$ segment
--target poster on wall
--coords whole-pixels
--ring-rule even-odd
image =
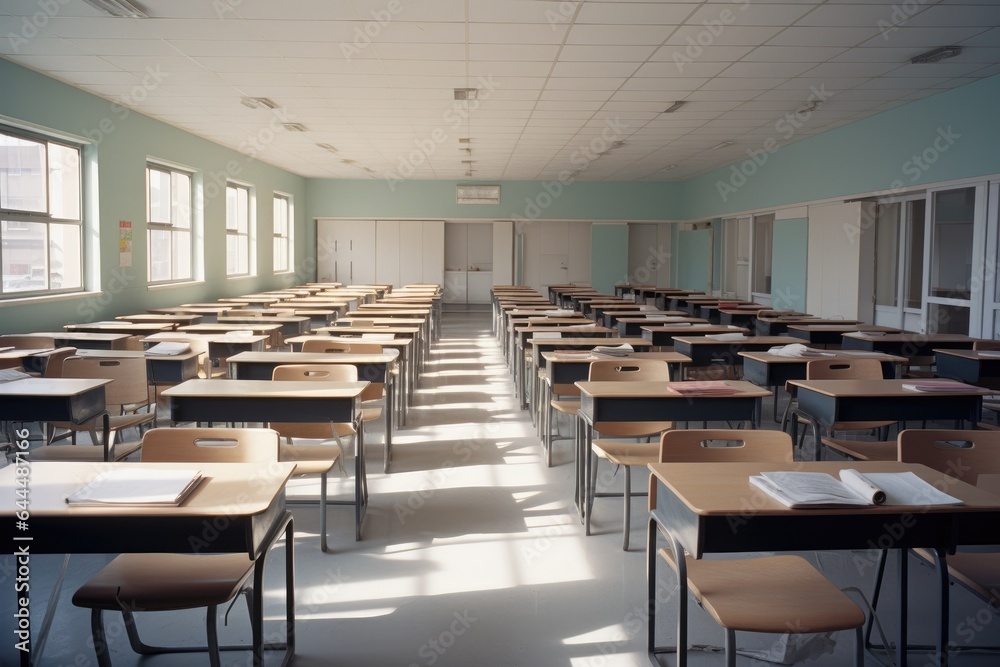
[[[133,241],[132,230],[132,225],[131,221],[119,221],[119,245],[120,267],[132,267],[132,245]]]

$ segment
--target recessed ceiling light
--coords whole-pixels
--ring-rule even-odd
[[[240,102],[245,106],[254,109],[262,107],[270,109],[276,109],[279,105],[269,98],[263,97],[243,97]]]
[[[958,55],[962,52],[962,48],[958,46],[947,46],[932,50],[914,57],[910,60],[911,64],[926,64],[935,63],[945,59],[954,57]]]
[[[734,142],[731,140],[725,140],[716,145],[712,147],[712,150],[716,150],[727,147],[731,146]]]
[[[304,132],[308,129],[303,125],[299,123],[283,123],[282,126],[285,130],[295,132]]]
[[[478,91],[476,88],[454,88],[454,100],[473,100],[477,99]]]
[[[665,109],[662,113],[672,113],[676,111],[683,106],[687,102],[683,101],[674,101],[669,107]]]
[[[467,137],[461,137],[457,139],[459,143],[471,143],[471,138]]]
[[[470,165],[474,163],[475,161],[470,159],[468,160],[462,160],[461,162],[464,164],[468,164]]]
[[[796,113],[809,113],[814,111],[819,108],[821,102],[817,101],[813,101],[805,106],[797,109]]]
[[[316,146],[321,148],[330,152],[336,153],[337,149],[333,146],[329,144],[325,143],[317,143]]]
[[[670,164],[661,169],[660,171],[666,171],[674,169],[679,165],[676,164]]]
[[[148,15],[126,0],[83,0],[87,4],[108,15],[117,18],[149,18]]]

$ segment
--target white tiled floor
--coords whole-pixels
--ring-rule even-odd
[[[382,474],[380,432],[369,434],[371,502],[362,542],[354,543],[350,509],[330,509],[333,555],[320,553],[316,533],[318,520],[315,506],[295,506],[298,646],[294,664],[306,667],[332,665],[385,667],[506,665],[584,667],[645,666],[645,572],[643,499],[634,501],[632,552],[621,552],[621,500],[597,500],[593,536],[586,537],[572,507],[572,469],[567,441],[557,442],[556,467],[546,468],[529,418],[517,408],[506,367],[490,333],[488,313],[445,313],[442,340],[436,344],[421,380],[408,426],[397,433],[392,474]],[[88,614],[67,602],[76,586],[109,559],[102,556],[73,556],[41,665],[45,667],[84,667],[95,664],[90,646]],[[171,643],[202,640],[203,614],[181,613],[140,617],[149,639]],[[996,640],[992,613],[965,593],[955,591],[955,639]],[[807,555],[837,584],[869,589],[870,571],[860,573],[858,554],[825,552]],[[139,658],[130,651],[117,622],[109,623],[115,665],[152,667],[208,664],[204,655]],[[913,579],[914,639],[927,642],[932,634],[926,613],[934,606],[927,569],[915,565]],[[35,557],[31,588],[34,618],[39,622],[62,557]],[[835,636],[835,652],[817,657],[799,657],[786,664],[829,666],[850,665],[851,636]],[[691,643],[720,646],[723,634],[700,609],[692,608]],[[13,593],[1,597],[0,665],[11,665]],[[281,611],[280,576],[283,552],[274,551],[267,597],[271,631]],[[238,603],[222,636],[243,642],[249,634],[242,602]],[[740,645],[761,651],[776,647],[778,638],[742,635]],[[722,665],[722,655],[694,651],[691,665]],[[674,600],[661,608],[660,644],[672,640],[667,616]],[[998,665],[1000,658],[961,656],[953,665]],[[224,654],[224,665],[248,665],[246,652]],[[10,557],[0,573],[5,591],[11,589]],[[307,481],[295,483],[290,495],[315,492]],[[888,632],[894,631],[891,603],[881,615]],[[674,586],[668,576],[659,585],[667,596]],[[911,665],[929,664],[922,654],[913,654]],[[347,495],[352,485],[344,480],[338,487]],[[745,658],[740,665],[767,664]],[[866,664],[880,664],[870,655]]]

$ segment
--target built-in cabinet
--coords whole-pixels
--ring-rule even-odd
[[[338,281],[346,284],[389,283],[397,286],[416,283],[442,284],[444,280],[444,221],[390,221],[317,219],[317,278],[321,281]]]
[[[496,225],[505,225],[509,231],[512,223],[445,222],[444,238],[445,283],[442,298],[445,303],[468,304],[486,304],[490,302],[490,292],[494,282],[494,270],[495,253],[494,242]],[[509,253],[505,264],[510,265]]]
[[[376,282],[375,260],[377,231],[375,221],[365,220],[356,221],[344,220],[317,220],[317,280],[322,281],[334,281],[346,284],[363,284]]]

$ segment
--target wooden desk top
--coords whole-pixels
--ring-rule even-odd
[[[739,340],[718,340],[711,337],[711,335],[706,336],[680,337],[674,337],[674,341],[680,341],[690,345],[715,345],[726,344],[747,345],[751,344],[758,345],[782,345],[788,342],[788,337],[770,336],[748,336]]]
[[[62,332],[38,332],[26,334],[18,334],[27,336],[51,337],[58,340],[69,341],[96,341],[112,343],[128,339],[130,334],[124,333],[90,332],[74,331],[64,331]]]
[[[241,352],[228,358],[227,362],[231,364],[238,363],[273,363],[278,362],[286,364],[319,364],[323,363],[346,364],[389,364],[395,361],[399,356],[399,350],[391,349],[378,354],[364,354],[343,352],[327,353],[316,353],[277,351],[267,351],[257,352],[249,351]]]
[[[149,313],[154,314],[189,314],[216,315],[230,309],[240,306],[237,304],[229,304],[227,305],[205,306],[180,306],[161,308],[154,308],[148,309]]]
[[[322,327],[314,329],[315,332],[333,335],[350,333],[354,334],[373,333],[389,333],[412,336],[418,334],[421,330],[419,326],[387,325],[380,326],[340,326]]]
[[[354,337],[327,335],[300,335],[302,336],[289,337],[285,338],[285,342],[291,345],[303,343],[308,340],[332,341],[346,343],[370,343],[380,345],[384,347],[403,348],[412,344],[413,339],[408,337],[387,339],[366,339],[359,337]],[[342,327],[341,330],[345,331],[349,331],[350,327]]]
[[[904,384],[920,384],[920,379],[883,379],[881,380],[790,380],[787,384],[795,386],[800,390],[805,389],[829,396],[845,398],[850,397],[916,397],[939,396],[983,395],[995,394],[994,390],[971,386],[967,389],[962,391],[919,391],[902,388]],[[949,380],[935,377],[934,382],[944,382]],[[957,385],[965,384],[952,381]]]
[[[142,313],[138,314],[117,316],[115,320],[137,323],[148,322],[173,323],[194,324],[198,322],[202,319],[202,315],[194,313],[175,313],[171,314],[163,313]]]
[[[947,355],[974,360],[1000,360],[1000,350],[982,350],[960,349],[934,349],[935,354]]]
[[[530,324],[514,326],[514,330],[519,333],[546,332],[558,332],[571,333],[574,331],[584,331],[600,333],[613,333],[613,329],[593,324],[572,324],[560,326],[548,325],[544,323],[528,323]]]
[[[546,316],[544,317],[528,317],[527,320],[528,325],[548,325],[552,326],[557,325],[582,325],[593,324],[593,320],[582,316],[566,317],[554,317]]]
[[[391,317],[385,316],[363,317],[359,316],[353,317],[350,316],[339,318],[338,321],[350,322],[359,321],[372,322],[376,325],[388,327],[396,325],[399,326],[410,326],[420,328],[427,322],[426,318]]]
[[[108,333],[121,333],[137,335],[147,334],[174,329],[174,324],[170,323],[134,323],[121,321],[123,322],[107,322],[72,324],[64,325],[64,329],[68,332],[79,331],[83,332]]]
[[[923,344],[924,343],[944,343],[948,342],[971,343],[979,339],[960,334],[925,334],[914,332],[891,333],[881,334],[871,334],[863,332],[851,332],[843,334],[844,336],[866,340],[907,343],[912,342]]]
[[[700,333],[709,334],[738,333],[745,334],[749,332],[748,328],[730,325],[726,325],[704,324],[705,325],[693,324],[690,326],[675,326],[668,322],[661,325],[652,324],[640,327],[643,331],[675,333]]]
[[[823,350],[822,356],[809,356],[795,357],[783,356],[761,351],[740,351],[738,355],[757,361],[768,364],[795,363],[806,363],[810,361],[834,358],[854,359],[863,358],[875,359],[881,362],[898,363],[906,362],[908,358],[885,353],[850,350]]]
[[[204,323],[179,327],[179,331],[189,333],[224,333],[227,331],[249,331],[267,333],[271,333],[276,331],[281,328],[281,323],[271,323],[263,322],[258,324],[240,323],[220,323],[216,324]]]
[[[635,397],[676,398],[686,400],[694,398],[716,398],[715,396],[693,396],[672,390],[670,386],[685,384],[681,382],[613,381],[587,382],[575,382],[582,394],[596,398],[628,398]],[[747,381],[729,380],[723,380],[725,384],[739,391],[735,393],[723,395],[717,398],[760,398],[771,396],[771,392]]]
[[[651,326],[660,325],[668,326],[672,323],[709,324],[708,320],[703,318],[674,315],[666,315],[666,319],[658,319],[654,313],[653,317],[647,316],[622,316],[622,314],[616,314],[614,319],[618,322],[631,323],[645,323]],[[667,312],[675,312],[673,311],[664,311]]]
[[[901,329],[876,325],[858,324],[791,324],[786,327],[790,330],[809,332],[859,332],[902,333]]]
[[[621,360],[622,357],[591,352],[587,354],[569,354],[553,351],[541,352],[542,358],[551,363],[588,363],[592,361]],[[685,355],[675,352],[632,352],[625,359],[645,359],[660,360],[670,363],[690,363],[691,359]]]
[[[0,358],[5,359],[21,359],[39,354],[43,354],[47,352],[51,352],[54,348],[22,348],[24,349],[15,348],[8,350],[0,350]]]
[[[74,356],[105,359],[144,358],[151,360],[157,360],[181,362],[198,357],[200,353],[189,350],[181,353],[168,355],[156,354],[149,354],[148,351],[128,350],[107,350],[81,349],[76,352]]]
[[[722,516],[736,514],[746,516],[747,508],[752,506],[754,514],[816,516],[854,514],[898,514],[901,506],[857,506],[846,508],[822,508],[794,509],[786,507],[749,482],[750,476],[766,471],[824,472],[836,476],[843,468],[853,468],[863,473],[884,472],[912,472],[951,495],[963,500],[963,505],[919,506],[919,512],[947,513],[966,512],[1000,508],[1000,496],[967,484],[923,465],[897,462],[852,461],[846,462],[825,461],[820,462],[770,463],[717,463],[653,463],[648,466],[653,475],[695,514],[701,516]]]
[[[279,316],[255,315],[220,315],[218,318],[218,324],[233,323],[255,323],[259,322],[266,323],[299,323],[307,321],[308,317],[292,315]]]
[[[836,325],[856,325],[861,324],[861,321],[855,320],[831,319],[808,316],[795,316],[784,315],[775,317],[763,316],[758,316],[757,319],[762,322],[771,323],[784,323],[790,326],[798,324],[805,325],[819,325],[823,324]]]
[[[542,339],[536,340],[531,338],[527,341],[531,346],[545,345],[593,347],[600,346],[618,346],[627,343],[635,347],[650,347],[651,343],[641,338],[629,337],[591,337],[589,338],[574,338]]]
[[[251,343],[269,340],[271,336],[264,334],[236,335],[189,332],[185,332],[174,332],[153,334],[144,338],[142,342],[151,342],[153,343],[165,340],[187,339],[196,340],[201,340],[212,343]]]
[[[71,397],[111,383],[110,379],[44,378],[31,377],[0,384],[0,398],[7,396],[32,397]]]
[[[218,379],[192,379],[164,390],[160,395],[168,397],[199,398],[290,398],[355,398],[370,384],[366,381],[353,382],[289,381]]]

